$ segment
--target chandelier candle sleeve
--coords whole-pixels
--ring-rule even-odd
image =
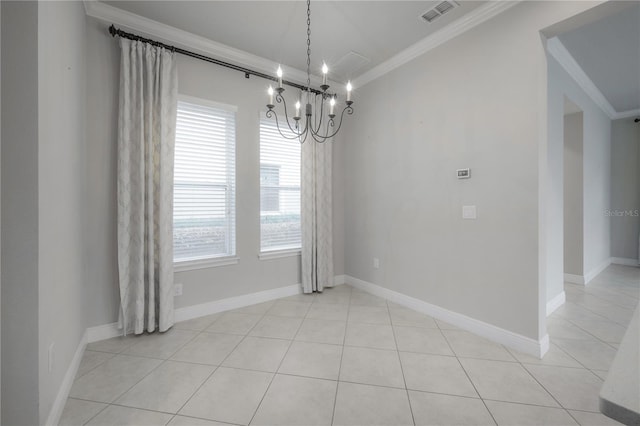
[[[351,101],[351,96],[352,86],[350,82],[350,80],[347,84],[346,88],[347,90],[347,97],[346,101],[349,102]]]
[[[334,115],[335,117],[334,111],[335,101],[335,97],[331,97],[330,102],[330,109],[329,116],[333,118]]]
[[[274,103],[274,92],[272,86],[269,86],[268,91],[269,98],[269,102],[268,107],[273,107]]]
[[[283,72],[281,67],[279,65],[277,70],[278,84],[278,88],[281,89],[283,88],[282,78],[283,76]]]
[[[328,68],[326,64],[327,63],[323,63],[322,69],[323,77],[323,85],[327,85],[327,78]]]

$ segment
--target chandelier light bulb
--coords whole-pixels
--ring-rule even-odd
[[[334,115],[334,107],[336,102],[334,97],[331,97],[330,102],[330,108],[329,115],[332,116]]]
[[[327,78],[328,68],[326,64],[326,63],[323,62],[322,70],[323,76],[322,84],[325,86],[327,85]],[[324,90],[326,90],[325,88]]]
[[[282,80],[283,72],[281,66],[279,65],[277,70],[278,84],[278,88],[282,88]]]
[[[268,90],[269,100],[269,105],[273,105],[273,99],[274,91],[272,86],[269,86]]]

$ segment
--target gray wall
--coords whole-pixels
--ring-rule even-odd
[[[39,391],[38,290],[38,112],[38,5],[34,2],[2,2],[2,49],[2,154],[1,177],[2,189],[2,239],[2,317],[1,321],[2,355],[2,425],[39,425],[38,397]]]
[[[528,2],[521,4],[357,90],[357,113],[339,142],[345,145],[345,273],[537,340],[546,333],[542,319],[544,290],[539,288],[538,159],[543,106],[545,60],[539,30],[588,8],[591,4],[564,2]],[[462,205],[477,205],[478,220],[462,220]],[[456,180],[455,170],[471,167],[471,180]],[[373,257],[380,258],[380,269],[372,268]]]
[[[611,216],[611,256],[626,259],[638,259],[638,235],[640,231],[640,218],[637,213],[640,209],[640,123],[634,123],[633,118],[612,121],[611,186],[611,210],[626,211],[632,213],[621,216]]]
[[[84,293],[89,272],[86,268],[84,244],[85,230],[85,115],[85,16],[83,3],[75,1],[47,2],[38,3],[38,126],[38,130],[39,260],[39,336],[40,418],[42,423],[47,418],[64,377],[86,329]],[[54,344],[53,367],[49,372],[48,359],[49,347]]]
[[[584,248],[583,241],[583,190],[583,112],[564,115],[564,167],[563,176],[564,180],[563,187],[564,207],[564,273],[582,276],[584,271],[583,264],[583,252]]]
[[[83,242],[85,193],[84,178],[84,25],[85,19],[83,5],[78,2],[3,2],[2,73],[3,111],[2,144],[2,270],[3,274],[2,345],[2,423],[34,425],[45,423],[86,327],[84,295],[86,276]],[[53,364],[49,369],[49,349],[53,344]]]
[[[586,276],[610,258],[610,221],[604,211],[609,208],[610,192],[610,178],[611,120],[591,99],[566,72],[554,58],[549,57],[547,62],[548,66],[548,103],[547,118],[548,122],[547,181],[547,190],[548,196],[546,202],[547,238],[545,242],[547,249],[547,268],[546,272],[547,300],[551,300],[564,290],[563,202],[564,104],[566,96],[583,111],[583,231],[583,267],[581,276]]]
[[[174,282],[183,284],[183,295],[175,300],[178,308],[300,283],[299,256],[268,260],[259,260],[259,115],[265,109],[267,81],[257,78],[245,79],[244,74],[183,56],[178,56],[179,93],[237,106],[236,181],[237,192],[236,197],[237,254],[240,259],[238,264],[176,273]],[[87,229],[88,263],[91,274],[87,304],[90,308],[89,327],[117,321],[118,307],[116,241],[116,142],[119,65],[119,49],[116,41],[107,33],[107,24],[88,18],[86,31],[88,70],[87,90],[88,104],[87,150],[88,220]],[[334,213],[335,271],[337,275],[343,274],[342,211],[341,169],[336,169]],[[334,152],[335,163],[341,165],[339,146]]]

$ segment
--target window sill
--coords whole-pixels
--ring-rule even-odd
[[[180,272],[192,270],[212,268],[217,267],[237,264],[239,260],[239,257],[233,256],[228,257],[212,258],[184,261],[174,262],[174,272]]]
[[[301,255],[301,249],[286,249],[284,250],[277,250],[261,252],[258,256],[260,260],[269,260],[282,258],[289,257],[297,256]]]

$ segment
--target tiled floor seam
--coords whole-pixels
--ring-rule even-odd
[[[250,420],[247,425],[251,425],[270,388],[288,353],[304,321],[304,318],[300,323],[300,324],[296,330],[296,332],[293,337],[289,342],[289,344],[285,353],[274,372],[268,385],[260,400],[256,407]],[[246,334],[249,335],[250,331]],[[309,310],[308,308],[307,314]],[[306,318],[306,312],[305,315]]]
[[[350,304],[352,292],[352,289],[349,295],[349,303],[347,309],[347,315],[345,325],[345,332],[343,336],[341,356],[340,357],[340,362],[338,370],[338,382],[336,386],[336,393],[334,397],[334,401],[331,421],[331,425],[333,426],[335,417],[335,413],[339,388],[341,370],[343,360],[345,343],[346,339],[346,328],[349,321],[349,317],[351,309],[351,304]]]
[[[462,364],[459,357],[456,353],[448,339],[445,333],[443,333],[441,328],[436,322],[447,344],[454,355],[460,366],[464,372],[469,382],[470,382],[479,398],[482,402],[495,424],[495,425],[499,425],[495,418],[493,414],[487,405],[484,399],[479,393],[475,384]]]
[[[235,350],[249,335],[249,334],[262,319],[266,314],[266,312],[261,315],[260,319],[256,322],[229,352],[220,363],[204,381],[198,387],[177,411],[175,415],[178,415],[204,385],[223,364],[226,360]],[[213,326],[212,322],[207,328]],[[220,317],[214,321],[214,323],[220,319]],[[203,330],[200,334],[205,331]],[[206,420],[211,420],[210,418]]]
[[[398,357],[398,361],[400,365],[400,369],[403,379],[406,394],[409,406],[412,419],[414,426],[416,425],[415,417],[413,411],[411,400],[408,389],[404,372],[404,368],[402,364],[402,360],[401,359],[394,327],[392,324],[391,328],[395,346],[396,346],[396,353]],[[388,304],[386,300],[385,305],[390,318],[391,320],[391,313]]]

